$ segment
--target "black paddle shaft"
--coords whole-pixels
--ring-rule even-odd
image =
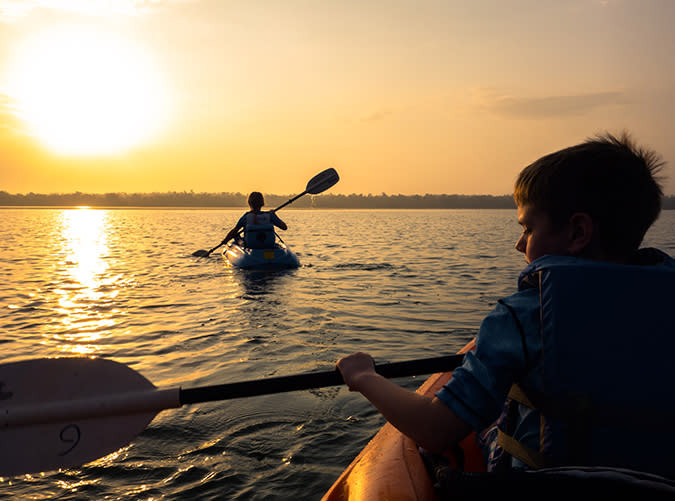
[[[222,400],[319,388],[344,384],[341,374],[337,370],[295,375],[201,387],[180,390],[180,401],[181,405],[204,402]],[[388,378],[406,377],[447,371],[458,367],[462,362],[464,355],[457,354],[432,358],[376,365],[376,371],[381,375]]]
[[[275,209],[274,208],[274,212],[278,211],[284,207],[288,205],[306,194],[307,194],[307,191],[305,191],[290,199]]]

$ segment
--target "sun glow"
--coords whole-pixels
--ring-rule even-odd
[[[28,125],[32,133],[52,151],[63,154],[88,155],[121,153],[148,140],[159,132],[167,117],[167,92],[149,56],[138,48],[111,35],[89,29],[71,27],[46,32],[28,41],[16,54],[10,69],[9,95],[15,100],[20,116]]]

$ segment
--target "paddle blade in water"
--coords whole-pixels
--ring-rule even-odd
[[[336,184],[339,180],[339,176],[334,168],[329,168],[314,176],[308,183],[306,189],[306,193],[313,194],[319,194]]]
[[[78,466],[111,453],[126,445],[146,427],[156,414],[158,406],[166,408],[166,403],[156,403],[157,397],[164,393],[159,391],[144,377],[124,364],[102,359],[72,358],[30,360],[0,365],[0,441],[3,451],[0,457],[0,476],[12,476]]]
[[[196,257],[207,257],[210,255],[209,251],[201,249],[196,251],[192,254],[192,255]]]

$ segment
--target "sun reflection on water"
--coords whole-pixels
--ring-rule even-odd
[[[109,264],[105,258],[109,253],[107,227],[108,211],[83,208],[62,211],[61,255],[66,257],[59,265],[67,277],[63,286],[56,291],[57,297],[56,313],[60,321],[57,328],[57,333],[51,335],[50,342],[57,341],[59,350],[76,355],[94,355],[102,349],[101,342],[107,333],[115,324],[110,303],[119,291],[114,287],[114,278],[107,275]]]
[[[66,242],[69,246],[68,251],[67,264],[71,264],[71,274],[75,280],[92,292],[98,284],[98,275],[103,273],[107,268],[107,263],[101,258],[107,251],[107,237],[103,227],[106,217],[105,211],[87,209],[83,208],[64,212],[64,217]]]

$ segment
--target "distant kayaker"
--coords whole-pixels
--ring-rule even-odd
[[[244,240],[247,246],[264,248],[270,241],[273,245],[274,237],[273,229],[275,226],[283,230],[287,230],[287,224],[278,217],[274,211],[263,211],[261,210],[264,205],[264,198],[262,193],[255,191],[249,194],[248,199],[248,204],[251,210],[241,216],[237,223],[228,233],[222,242],[222,246],[232,239],[238,236],[241,231],[244,230]],[[246,233],[250,233],[255,230],[255,235]]]
[[[673,391],[663,392],[675,378],[674,366],[663,360],[675,347],[673,341],[662,347],[664,358],[650,350],[636,351],[656,331],[661,340],[672,337],[672,310],[648,298],[672,298],[675,260],[657,249],[639,249],[644,236],[661,211],[662,190],[657,175],[664,163],[656,152],[636,146],[627,132],[617,136],[607,133],[545,156],[523,169],[515,182],[514,197],[523,231],[515,246],[528,263],[519,282],[519,292],[499,301],[495,309],[484,318],[476,338],[476,350],[466,355],[462,366],[455,370],[449,382],[433,398],[409,391],[375,373],[372,356],[359,352],[340,359],[336,364],[350,390],[362,393],[390,423],[429,452],[440,453],[450,450],[473,430],[483,439],[488,471],[507,471],[576,464],[594,465],[591,444],[609,444],[599,453],[610,466],[636,469],[675,478],[675,462],[667,459],[675,443],[670,424],[675,413]],[[544,291],[554,286],[527,279],[541,277],[540,269],[568,266],[566,274],[576,278],[555,296],[560,304],[570,304],[589,289],[600,290],[621,282],[622,273],[632,268],[630,295],[633,306],[618,311],[602,297],[583,297],[589,307],[582,316],[566,310],[566,330],[560,334],[556,328],[563,320],[555,315],[556,304],[545,303]],[[600,395],[600,402],[560,400],[553,392],[572,392],[559,386],[574,377],[586,395]],[[610,378],[624,374],[632,388],[597,382],[597,378],[582,373],[588,366]],[[608,278],[589,284],[583,270],[598,272]],[[604,366],[616,354],[628,363]],[[546,332],[557,332],[554,342],[543,339]],[[567,347],[565,334],[572,331],[573,344]],[[640,331],[648,317],[652,331]],[[593,348],[583,357],[586,339]],[[645,404],[645,394],[653,395]]]

